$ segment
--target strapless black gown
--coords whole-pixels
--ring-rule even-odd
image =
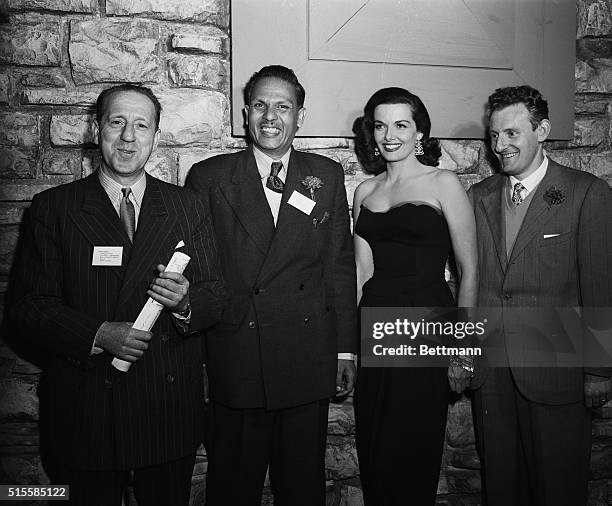
[[[450,393],[446,368],[399,367],[378,368],[360,367],[355,399],[357,446],[365,504],[369,506],[400,506],[404,505],[427,506],[435,504]],[[361,307],[450,307],[455,303],[444,277],[445,265],[451,250],[451,241],[445,217],[431,205],[417,203],[403,203],[383,212],[374,212],[362,206],[355,228],[356,233],[367,241],[373,253],[374,265],[374,276],[364,284]]]

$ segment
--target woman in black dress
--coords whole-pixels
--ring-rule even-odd
[[[355,243],[359,307],[473,307],[476,301],[477,281],[477,258],[474,216],[467,196],[458,178],[453,172],[436,168],[441,152],[438,140],[430,137],[430,118],[420,98],[401,88],[386,88],[376,92],[366,104],[364,115],[356,120],[353,127],[356,153],[364,168],[376,176],[361,183],[354,195]],[[439,367],[360,367],[356,397],[357,445],[365,503],[372,506],[431,505],[435,502],[443,445],[450,389],[461,392],[467,386],[470,377],[469,364],[454,362],[448,369]],[[445,280],[445,264],[451,252],[454,256],[460,281],[456,303]]]

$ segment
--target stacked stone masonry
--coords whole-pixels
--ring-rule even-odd
[[[143,82],[150,85],[163,103],[161,146],[148,163],[147,171],[174,184],[183,184],[190,166],[200,159],[244,148],[244,139],[231,137],[229,102],[230,84],[229,0],[4,0],[0,2],[0,311],[4,309],[4,299],[23,212],[37,192],[90,174],[99,163],[91,127],[93,105],[99,92],[111,83],[123,81]],[[608,0],[577,0],[577,57],[575,71],[575,133],[572,141],[548,143],[547,149],[552,159],[595,174],[612,184],[612,3]],[[0,483],[34,484],[47,482],[38,453],[36,386],[39,372],[0,341]],[[468,400],[462,398],[450,407],[438,500],[439,505],[479,505],[480,477]],[[326,452],[328,505],[356,506],[362,504],[358,465],[354,443],[354,422],[351,399],[330,407],[328,447]],[[612,405],[596,412],[589,505],[612,504]],[[444,140],[441,168],[456,171],[467,187],[492,173],[483,142]],[[347,194],[350,202],[355,188],[365,177],[354,155],[351,139],[297,139],[296,148],[314,151],[339,161],[345,169]],[[200,449],[193,477],[192,504],[203,504],[207,465],[205,453]],[[273,504],[267,486],[262,504]]]

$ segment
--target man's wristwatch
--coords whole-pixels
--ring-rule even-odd
[[[175,314],[182,318],[186,318],[190,315],[191,311],[191,307],[189,302],[186,307],[183,311],[177,312]]]

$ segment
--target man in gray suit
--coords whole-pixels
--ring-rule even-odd
[[[538,91],[528,86],[498,89],[488,98],[490,145],[499,161],[501,171],[471,188],[479,242],[479,306],[500,308],[503,323],[489,337],[501,350],[502,363],[494,363],[490,353],[489,367],[480,366],[473,381],[475,426],[482,467],[485,504],[491,505],[578,506],[586,502],[591,439],[589,408],[603,405],[611,395],[610,369],[589,367],[559,367],[554,350],[559,344],[559,325],[540,327],[540,334],[530,333],[523,317],[528,313],[518,308],[535,308],[540,323],[554,313],[565,313],[569,308],[610,307],[612,300],[612,202],[608,185],[593,175],[561,166],[546,156],[542,146],[550,131],[547,103]]]

